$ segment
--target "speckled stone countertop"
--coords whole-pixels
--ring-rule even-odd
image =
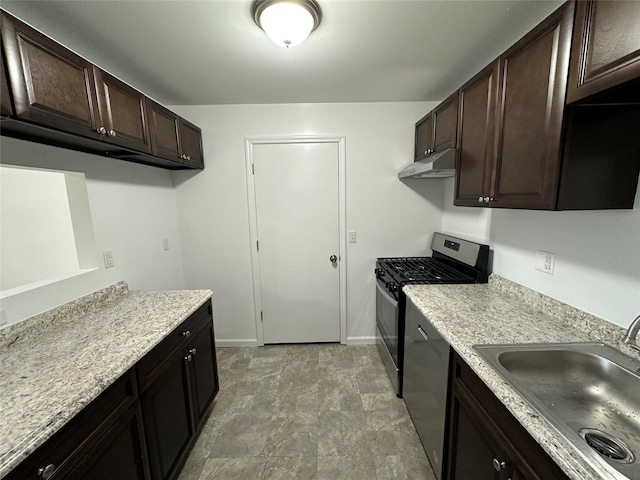
[[[595,471],[580,455],[575,447],[561,436],[553,426],[546,420],[483,359],[471,346],[478,344],[538,343],[596,341],[608,344],[639,360],[640,355],[621,342],[625,329],[576,309],[493,274],[487,285],[424,285],[403,287],[408,297],[429,320],[523,426],[572,480],[600,480],[606,477],[602,471]]]
[[[27,456],[43,443],[131,367],[212,295],[210,290],[152,291],[129,291],[125,282],[119,283],[0,331],[0,478],[4,477]]]

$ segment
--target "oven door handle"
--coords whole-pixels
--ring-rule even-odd
[[[376,286],[380,294],[390,303],[396,308],[398,307],[398,302],[385,291],[381,286],[379,282],[376,282]]]

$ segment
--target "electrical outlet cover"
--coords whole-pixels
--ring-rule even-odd
[[[114,267],[114,262],[113,253],[111,250],[107,250],[103,252],[103,257],[105,269]]]
[[[542,251],[537,251],[535,269],[538,271],[552,275],[554,274],[555,262],[555,254],[550,252]]]

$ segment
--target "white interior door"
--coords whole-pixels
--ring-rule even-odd
[[[254,177],[260,282],[264,343],[340,342],[340,279],[338,261],[331,262],[331,256],[339,257],[339,156],[337,143],[309,143],[259,144],[253,146]]]

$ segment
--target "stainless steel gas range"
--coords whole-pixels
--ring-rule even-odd
[[[382,358],[398,397],[402,397],[405,325],[406,296],[402,291],[403,286],[413,284],[441,284],[484,283],[488,282],[488,268],[489,246],[468,241],[436,232],[433,236],[431,247],[433,252],[432,257],[377,258],[375,272],[377,281],[376,294],[376,312],[377,342]]]

